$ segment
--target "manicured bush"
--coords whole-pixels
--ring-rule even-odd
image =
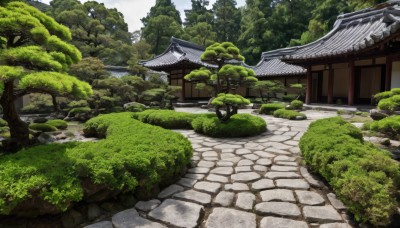
[[[293,100],[290,104],[291,107],[296,110],[302,110],[303,108],[304,103],[302,101],[298,100]]]
[[[133,116],[136,119],[141,121],[141,122],[150,124],[162,127],[168,129],[192,129],[192,121],[199,115],[188,113],[178,112],[171,110],[145,110],[147,111],[134,113]]]
[[[0,119],[0,127],[7,127],[8,125],[8,124],[4,119]]]
[[[29,125],[29,128],[35,131],[46,132],[52,132],[57,131],[57,128],[49,124],[45,123],[33,123]]]
[[[45,123],[47,124],[57,128],[58,129],[62,130],[67,129],[68,125],[68,123],[66,121],[57,119],[55,120],[50,120]]]
[[[192,156],[192,150],[190,142],[181,134],[150,125],[145,124],[133,119],[131,113],[120,113],[99,116],[90,120],[86,123],[85,133],[89,135],[97,135],[106,138],[95,142],[56,144],[39,146],[23,150],[15,154],[0,157],[0,214],[18,214],[18,205],[30,206],[24,208],[23,214],[31,211],[38,214],[53,213],[64,211],[75,202],[90,199],[94,201],[103,200],[121,193],[133,194],[138,199],[154,196],[161,187],[171,184],[182,172],[189,163]],[[96,198],[100,195],[102,199]]]
[[[400,109],[400,88],[395,88],[390,91],[386,91],[381,93],[376,94],[374,97],[377,101],[379,101],[378,105],[378,109],[390,112],[392,112],[396,111]]]
[[[400,116],[391,116],[381,120],[372,122],[370,125],[370,130],[377,131],[375,132],[380,132],[387,135],[392,138],[393,138],[399,135],[400,133]]]
[[[378,101],[389,98],[396,95],[400,95],[400,88],[395,88],[390,91],[387,91],[379,93],[375,95],[374,94],[374,98]]]
[[[262,133],[266,131],[266,123],[264,119],[248,114],[237,114],[233,116],[229,121],[225,123],[221,123],[215,114],[209,115],[204,115],[193,120],[192,125],[194,130],[198,133],[213,137],[221,137],[225,138],[238,137],[244,137],[257,135]]]
[[[147,109],[148,109],[145,105],[140,103],[134,102],[126,104],[125,103],[124,108],[125,110],[131,112],[141,112],[146,110]]]
[[[274,117],[287,119],[290,120],[302,120],[307,119],[307,118],[305,114],[294,111],[293,110],[279,109],[280,110],[276,110],[273,114]]]
[[[382,226],[387,225],[390,221],[390,216],[395,213],[397,204],[394,196],[400,185],[400,173],[399,166],[396,162],[392,160],[388,152],[379,149],[369,143],[364,143],[362,132],[357,128],[340,117],[336,117],[316,121],[311,124],[308,130],[300,140],[300,147],[306,163],[315,171],[322,175],[332,187],[337,195],[354,215],[356,221],[363,222],[369,222],[375,226]]]
[[[272,115],[274,112],[275,111],[280,109],[284,109],[285,107],[286,106],[282,103],[271,103],[267,104],[263,104],[260,109],[260,114]]]
[[[292,101],[297,99],[298,95],[296,94],[286,94],[288,95],[283,95],[282,98],[283,101],[288,102],[292,102]]]
[[[84,113],[87,113],[91,111],[90,107],[77,107],[79,108],[75,108],[71,109],[69,113],[73,115]]]

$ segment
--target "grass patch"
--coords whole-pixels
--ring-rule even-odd
[[[29,127],[31,130],[43,132],[53,132],[57,131],[57,128],[49,124],[45,123],[33,123],[29,125]]]
[[[283,109],[277,109],[273,114],[273,116],[277,118],[281,118],[291,120],[303,120],[307,119],[306,115],[302,113],[296,111]]]
[[[136,119],[142,122],[162,127],[168,129],[192,129],[192,121],[200,115],[188,113],[178,112],[171,110],[146,110],[146,111],[134,113],[133,116]]]
[[[51,126],[55,127],[60,130],[62,130],[67,129],[68,125],[68,123],[66,121],[57,119],[55,120],[49,120],[45,123]]]
[[[276,110],[283,109],[285,108],[285,104],[281,103],[271,103],[267,104],[263,104],[260,109],[260,114],[272,115]]]

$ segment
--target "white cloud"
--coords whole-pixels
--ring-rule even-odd
[[[129,29],[132,32],[141,28],[142,26],[141,18],[145,17],[150,10],[151,7],[155,5],[155,0],[97,0],[97,2],[104,3],[107,8],[116,8],[123,13],[126,22],[128,23]],[[185,15],[183,10],[191,8],[191,0],[173,0],[177,8],[180,12],[183,19]],[[237,6],[239,7],[245,5],[245,0],[237,0]],[[215,0],[210,0],[210,7],[217,1]],[[42,0],[42,2],[49,4],[50,0]],[[89,0],[79,0],[82,2],[85,2]]]

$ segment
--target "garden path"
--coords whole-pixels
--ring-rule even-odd
[[[266,116],[262,116],[268,123],[268,132],[255,137],[231,139],[219,139],[206,137],[189,130],[179,131],[191,141],[194,149],[192,161],[192,167],[179,181],[160,192],[157,199],[137,203],[134,208],[117,213],[109,220],[86,226],[90,228],[155,227],[226,227],[231,228],[276,227],[293,227],[297,228],[308,227],[334,228],[351,227],[345,207],[335,197],[324,184],[308,172],[303,164],[298,144],[301,137],[313,120],[335,116],[335,112],[306,111],[309,120],[303,121],[289,121]]]

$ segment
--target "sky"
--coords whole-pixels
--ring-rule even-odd
[[[130,33],[131,32],[138,30],[142,27],[141,18],[145,17],[149,11],[151,7],[155,5],[155,0],[95,0],[98,2],[104,3],[107,8],[116,8],[123,13],[125,20],[128,24]],[[181,12],[182,20],[184,17],[184,9],[191,9],[191,0],[173,0],[177,8]],[[239,7],[245,5],[245,0],[237,0],[237,6]],[[48,3],[52,0],[40,0],[44,3],[50,4]],[[210,0],[210,6],[215,3],[216,0]],[[88,0],[80,0],[82,3]]]

